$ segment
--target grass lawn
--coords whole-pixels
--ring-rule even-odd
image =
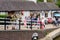
[[[45,36],[51,32],[54,30],[48,30],[50,31],[46,30],[45,32]],[[52,40],[60,40],[60,35],[56,37]]]
[[[53,39],[54,40],[60,40],[60,35],[58,36]]]

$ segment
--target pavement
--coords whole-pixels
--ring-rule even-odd
[[[45,24],[45,29],[56,28],[58,27],[52,24],[47,24],[46,26]]]
[[[7,30],[12,30],[12,26],[13,28],[14,26],[17,31],[19,29],[18,25],[7,25],[6,31]],[[56,28],[58,28],[52,24],[48,24],[44,26],[46,27],[43,29],[47,29]],[[26,26],[21,26],[21,30],[31,30],[30,27],[31,26],[25,27]],[[40,30],[40,27],[38,26],[34,26],[33,25],[32,30]],[[0,25],[0,30],[4,30],[4,25]]]
[[[59,28],[52,24],[48,24],[44,26],[46,27],[43,29],[48,29],[55,28]],[[40,30],[40,27],[38,27],[34,26],[32,29],[33,30]],[[21,28],[23,30],[27,30],[25,29],[30,30],[31,30],[30,28],[22,27]]]
[[[44,38],[38,39],[41,40],[51,40],[60,35],[60,28],[59,28],[55,30],[46,35]]]

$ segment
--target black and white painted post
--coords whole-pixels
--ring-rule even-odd
[[[33,33],[32,38],[32,40],[38,40],[38,33],[34,32],[36,33]]]

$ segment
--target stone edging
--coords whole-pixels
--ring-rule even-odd
[[[53,31],[47,35],[46,36],[45,38],[39,40],[53,40],[53,38],[54,38],[59,35],[60,35],[60,28],[58,29],[57,29]]]

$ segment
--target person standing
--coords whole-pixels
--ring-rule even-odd
[[[56,19],[57,18],[53,17],[53,24],[56,25]]]
[[[45,19],[46,18],[42,17],[41,22],[41,29],[44,29],[45,25]]]
[[[56,18],[56,23],[55,21],[57,27],[59,25],[58,21],[58,17],[54,17]]]

